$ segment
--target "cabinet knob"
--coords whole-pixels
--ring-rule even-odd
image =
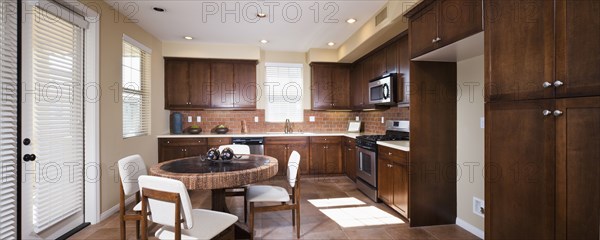
[[[557,88],[563,86],[564,84],[562,81],[558,80],[556,81],[555,81],[553,85]]]
[[[392,155],[392,153],[390,152],[388,152],[388,155]]]
[[[435,37],[433,40],[432,38],[432,43],[435,43],[436,41]]]
[[[545,82],[542,84],[543,88],[548,88],[552,86],[553,85],[549,82]]]
[[[543,110],[543,112],[542,112],[544,116],[548,116],[553,113],[551,112],[553,111],[548,110]]]
[[[555,117],[559,117],[559,116],[563,115],[563,112],[559,110],[555,110],[553,113],[553,114]]]
[[[168,143],[170,143],[170,141],[165,142]]]
[[[436,38],[436,42],[438,42],[442,40],[440,39],[442,38],[438,37]]]

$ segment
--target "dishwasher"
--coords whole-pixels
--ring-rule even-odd
[[[250,149],[250,153],[253,154],[264,155],[264,138],[262,137],[236,137],[232,138],[232,144],[237,144],[248,145]]]

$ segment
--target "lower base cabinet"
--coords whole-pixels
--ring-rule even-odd
[[[301,155],[300,166],[300,174],[309,174],[309,137],[273,137],[269,138],[264,138],[264,154],[278,159],[278,176],[285,176],[287,173],[287,164],[290,156],[293,151],[297,151]]]
[[[386,147],[380,146],[378,148],[379,155],[378,160],[378,198],[405,217],[409,218],[408,206],[409,192],[409,177],[408,152],[398,150]]]
[[[207,140],[204,138],[162,138],[158,140],[158,159],[159,163],[175,159],[195,156],[199,156],[200,154],[204,154],[208,151]]]
[[[356,170],[357,166],[356,159],[357,158],[356,151],[355,139],[347,137],[345,139],[344,137],[343,152],[343,161],[344,169],[346,174],[351,180],[356,181]]]
[[[310,137],[310,174],[343,174],[342,151],[342,144],[341,137]]]

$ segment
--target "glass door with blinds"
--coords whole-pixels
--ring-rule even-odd
[[[84,31],[87,26],[83,18],[51,2],[33,2],[25,1],[24,5],[22,61],[23,65],[21,92],[22,119],[21,168],[22,203],[21,210],[22,238],[27,239],[41,238],[46,239],[55,239],[84,223],[84,182],[83,178],[84,158],[84,100],[82,95],[84,83]]]

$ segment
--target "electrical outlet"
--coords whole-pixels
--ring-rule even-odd
[[[360,117],[358,116],[356,116],[355,119],[355,121],[360,121]]]
[[[315,117],[313,116],[309,116],[309,122],[315,122]]]
[[[254,117],[254,122],[257,123],[259,122],[259,117],[257,116]]]
[[[188,116],[188,121],[187,119],[188,123],[190,123],[192,122],[192,116]]]
[[[484,217],[485,211],[485,206],[484,201],[478,198],[474,197],[473,198],[473,213],[479,216]]]
[[[382,124],[385,123],[385,117],[382,116],[381,118],[381,122]]]
[[[197,116],[196,118],[196,122],[200,123],[201,121],[202,123],[202,119],[201,116]]]
[[[480,128],[483,129],[485,128],[485,119],[486,118],[482,117],[480,119]]]

